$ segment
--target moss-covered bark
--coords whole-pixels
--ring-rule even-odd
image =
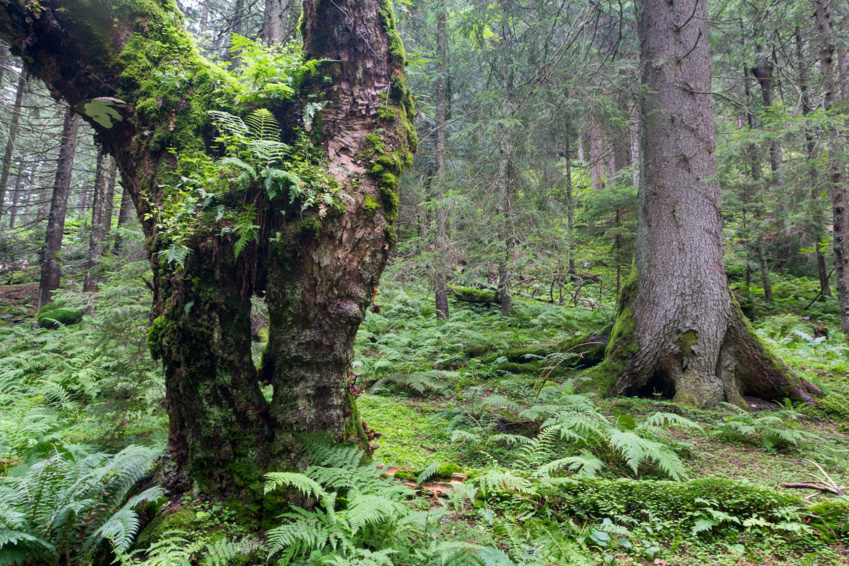
[[[237,213],[253,203],[257,238],[236,255],[235,236],[201,214],[178,242],[189,252],[181,262],[168,261],[168,249],[175,243],[173,207],[183,196],[166,190],[182,166],[177,157],[210,153],[215,131],[207,112],[218,109],[242,116],[256,107],[237,103],[243,87],[226,71],[201,57],[184,28],[182,16],[173,0],[11,0],[0,6],[0,33],[31,73],[43,79],[56,97],[65,99],[94,127],[104,147],[114,155],[147,236],[146,248],[154,268],[155,297],[148,345],[165,367],[170,451],[177,469],[170,483],[178,491],[194,482],[201,490],[236,498],[260,513],[262,473],[274,469],[291,469],[307,464],[298,440],[300,433],[322,434],[368,446],[347,381],[353,340],[395,240],[398,177],[415,150],[412,101],[403,73],[405,58],[389,0],[311,0],[305,3],[302,24],[306,56],[325,61],[303,83],[292,101],[275,102],[267,107],[284,125],[302,127],[300,110],[307,101],[325,103],[315,121],[314,136],[324,154],[324,170],[350,199],[340,211],[300,210],[284,194],[270,199],[259,185],[219,194],[217,204]],[[260,377],[250,358],[250,298],[265,293],[270,315],[268,348],[263,358],[262,376],[274,384],[273,400],[267,403],[259,388]]]

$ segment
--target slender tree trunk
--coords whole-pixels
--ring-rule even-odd
[[[437,319],[449,319],[449,311],[447,285],[447,272],[448,236],[447,232],[448,210],[443,201],[444,197],[442,189],[446,180],[446,145],[445,134],[447,99],[446,82],[448,70],[447,47],[447,23],[445,2],[442,0],[436,4],[437,14],[437,66],[435,125],[436,133],[435,148],[436,178],[432,184],[436,209],[436,218],[434,284]]]
[[[117,227],[119,229],[115,237],[114,249],[116,252],[121,249],[122,242],[122,238],[120,234],[120,228],[128,221],[130,210],[133,205],[131,196],[127,188],[123,187],[122,196],[118,214]]]
[[[566,200],[568,243],[568,260],[569,272],[573,273],[575,269],[574,236],[574,206],[573,191],[571,162],[570,139],[567,134],[565,143],[566,163]]]
[[[599,191],[603,189],[605,185],[606,173],[606,156],[602,125],[594,123],[588,131],[589,143],[589,164],[590,170],[591,184],[593,191]]]
[[[849,205],[843,159],[844,148],[839,136],[836,134],[832,136],[829,149],[829,167],[828,186],[832,207],[834,268],[842,331],[849,337]],[[818,31],[820,59],[820,68],[824,81],[824,107],[827,112],[838,99],[835,63],[835,39],[830,19],[831,7],[831,0],[814,0],[816,25]]]
[[[809,207],[807,216],[808,230],[809,235],[813,237],[818,276],[820,285],[820,294],[824,297],[832,297],[831,293],[825,252],[820,247],[825,238],[824,228],[825,222],[819,206],[818,172],[815,161],[816,151],[816,144],[810,128],[805,128],[805,148],[809,171],[808,176],[808,183],[810,187],[808,198]],[[804,49],[802,37],[799,27],[794,28],[795,52],[799,74],[799,85],[800,89],[803,115],[808,116],[812,111],[808,87],[808,70],[804,55]]]
[[[511,275],[509,266],[512,258],[512,241],[511,230],[512,214],[510,202],[510,197],[512,166],[512,152],[509,142],[505,140],[501,142],[500,155],[500,167],[498,179],[498,207],[496,212],[498,216],[498,236],[503,248],[498,263],[498,290],[502,315],[507,316],[513,312],[510,284]],[[505,132],[505,137],[510,134]]]
[[[288,20],[291,0],[265,0],[265,6],[262,33],[265,44],[269,46],[283,44],[287,38],[288,24]]]
[[[103,228],[104,238],[111,231],[112,223],[112,219],[114,215],[114,206],[117,171],[117,163],[113,157],[106,152],[103,157],[105,170],[105,193],[103,213]]]
[[[719,184],[712,180],[715,173],[715,133],[710,94],[711,84],[707,29],[707,10],[704,0],[642,0],[638,28],[641,48],[642,96],[641,183],[635,264],[621,294],[618,317],[609,341],[605,363],[596,369],[596,385],[612,393],[646,395],[659,391],[681,403],[707,407],[726,400],[742,406],[744,394],[773,400],[787,396],[810,399],[806,385],[770,354],[747,323],[731,293],[724,272],[723,247]]]
[[[200,34],[203,35],[208,28],[209,20],[210,8],[210,4],[211,0],[202,0],[202,10],[200,20]]]
[[[18,83],[9,129],[8,138],[2,162],[2,168],[0,171],[0,216],[5,206],[5,201],[13,156],[18,132],[23,98],[26,91],[27,83],[27,72],[22,70]]]
[[[107,157],[102,151],[98,152],[91,218],[91,226],[89,248],[87,254],[83,287],[83,292],[96,292],[98,288],[97,276],[95,272],[96,261],[102,254],[102,245],[104,233],[104,219],[108,169]]]
[[[80,117],[69,107],[66,111],[62,132],[62,142],[60,148],[49,211],[44,245],[41,254],[41,272],[39,284],[39,308],[51,302],[52,292],[59,288],[61,271],[61,253],[64,228],[77,140],[77,131]]]
[[[12,204],[10,210],[10,219],[9,228],[14,229],[19,211],[19,207],[21,187],[24,175],[24,160],[19,158],[12,200]]]

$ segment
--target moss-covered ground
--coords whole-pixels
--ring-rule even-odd
[[[354,367],[363,391],[358,400],[360,414],[376,437],[375,462],[420,472],[432,465],[451,465],[466,477],[465,486],[449,497],[435,498],[425,488],[411,505],[418,509],[447,506],[453,511],[439,526],[439,536],[498,548],[515,564],[722,564],[819,565],[848,563],[845,507],[829,507],[835,496],[782,487],[784,483],[825,482],[849,486],[849,347],[840,332],[834,299],[806,306],[817,292],[814,280],[774,277],[775,304],[764,304],[760,289],[751,288],[753,324],[764,341],[797,372],[826,392],[814,408],[800,403],[780,405],[749,399],[749,413],[728,405],[702,411],[658,398],[631,399],[602,398],[576,387],[594,370],[592,363],[568,351],[577,339],[608,335],[615,308],[601,300],[596,310],[515,298],[516,314],[502,318],[496,305],[451,300],[451,320],[436,321],[433,301],[425,289],[400,284],[391,270],[383,281],[378,298],[380,313],[370,312],[357,337]],[[95,305],[79,324],[35,330],[32,285],[0,288],[0,338],[5,348],[0,367],[0,441],[3,471],[34,462],[45,454],[44,446],[113,451],[130,444],[164,447],[167,430],[161,372],[146,348],[150,293],[138,282],[147,274],[147,263],[115,262],[95,301],[75,290],[73,279],[58,298],[66,309]],[[221,536],[251,535],[228,505],[196,494],[167,504],[152,528],[172,516],[182,529],[210,542]],[[687,426],[650,425],[659,413],[686,419]],[[263,346],[262,303],[255,304],[257,355]],[[627,446],[648,452],[632,467],[625,452]],[[657,444],[615,445],[615,439],[635,437]],[[571,459],[551,473],[541,473],[552,460]],[[545,430],[555,423],[568,433],[545,437]],[[671,483],[675,460],[681,464],[680,481]],[[142,545],[150,544],[157,533],[143,530]],[[168,470],[167,458],[155,473]]]

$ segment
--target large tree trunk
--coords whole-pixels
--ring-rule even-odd
[[[0,214],[1,216],[5,205],[5,200],[12,161],[18,131],[23,99],[27,86],[27,76],[26,71],[22,71],[18,83],[12,114],[7,141],[2,163],[2,169],[0,172]]]
[[[682,403],[708,407],[724,401],[742,405],[744,394],[773,400],[789,396],[810,399],[804,383],[789,372],[760,342],[731,294],[724,271],[719,183],[709,180],[715,174],[715,133],[710,96],[711,86],[707,32],[707,12],[704,0],[686,0],[672,4],[665,0],[643,0],[640,9],[639,34],[641,46],[642,96],[641,182],[635,265],[621,295],[618,317],[609,342],[606,360],[597,370],[596,385],[614,394],[649,395],[658,391]]]
[[[447,23],[446,8],[444,0],[437,3],[437,43],[435,131],[436,129],[435,149],[436,177],[432,185],[435,189],[433,197],[436,204],[435,261],[433,277],[437,319],[449,319],[447,280],[448,261],[447,263],[448,243],[447,225],[448,221],[448,211],[443,200],[442,188],[445,182],[446,166],[446,146],[445,133],[447,100],[446,81],[448,69],[447,64]]]
[[[52,292],[59,288],[61,271],[61,252],[66,214],[76,148],[79,117],[70,106],[66,111],[61,137],[62,142],[60,148],[49,211],[44,245],[41,252],[41,271],[39,283],[39,308],[51,302]]]
[[[834,133],[829,146],[829,164],[828,187],[832,207],[834,267],[838,302],[843,333],[849,337],[849,202],[845,174],[845,165],[843,160],[844,146],[838,134]],[[824,96],[824,107],[827,112],[838,99],[838,85],[835,61],[835,39],[831,23],[831,0],[814,0],[815,16],[819,39],[820,69],[823,76]]]
[[[213,213],[182,240],[157,227],[170,219],[166,189],[180,173],[172,149],[180,156],[205,152],[215,134],[206,112],[213,109],[240,112],[232,77],[197,54],[173,3],[105,0],[93,11],[84,0],[47,0],[34,8],[17,0],[0,5],[0,35],[13,43],[13,53],[24,54],[30,71],[86,115],[104,146],[115,156],[145,233],[154,274],[154,302],[148,344],[165,369],[170,452],[177,469],[170,486],[179,491],[193,484],[208,494],[231,494],[254,505],[262,501],[262,475],[270,469],[294,469],[308,463],[301,439],[316,434],[366,447],[369,441],[356,411],[349,375],[351,347],[395,240],[398,174],[411,162],[415,136],[411,96],[404,77],[405,58],[390,5],[386,0],[319,0],[305,3],[302,27],[306,56],[320,62],[316,73],[305,78],[297,100],[267,103],[281,123],[304,129],[300,110],[306,102],[325,101],[315,134],[326,157],[323,167],[350,199],[338,212],[290,204],[288,194],[270,198],[261,185],[229,190],[218,202],[234,214],[244,212],[243,202],[255,205],[258,241],[250,243],[236,258],[233,234],[224,234]],[[250,356],[250,304],[252,295],[265,295],[269,313],[269,338],[260,375]],[[165,65],[186,78],[178,91],[158,70]],[[260,390],[260,377],[273,385],[272,401],[266,401]],[[102,106],[109,105],[120,118],[103,121]],[[167,258],[183,245],[182,265]]]

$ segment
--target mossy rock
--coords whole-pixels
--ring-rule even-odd
[[[825,540],[840,540],[849,541],[849,502],[830,501],[826,501],[813,506],[809,508],[810,513],[814,515],[815,519],[811,521],[811,526],[819,531]]]
[[[591,478],[571,478],[547,491],[546,495],[555,507],[572,514],[585,514],[597,518],[612,517],[618,514],[638,517],[649,514],[673,520],[686,519],[695,511],[703,507],[703,503],[696,500],[710,500],[713,509],[739,517],[748,517],[756,514],[767,517],[784,508],[795,509],[801,513],[805,512],[805,505],[799,497],[746,483],[722,478],[706,478],[687,481],[639,481],[627,479],[607,480]]]
[[[36,320],[40,328],[47,328],[54,329],[69,325],[78,324],[82,319],[84,313],[80,310],[69,309],[60,307],[46,310],[42,309],[36,316]]]
[[[144,549],[161,539],[166,532],[175,530],[189,532],[193,531],[196,515],[195,508],[188,506],[184,506],[174,510],[162,510],[142,531],[138,536],[134,544],[134,548]]]
[[[456,464],[446,464],[439,466],[436,472],[429,477],[426,481],[448,481],[453,479],[453,474],[458,473],[462,473],[461,468]],[[424,468],[415,471],[407,470],[399,470],[394,474],[394,478],[404,481],[417,483],[419,476],[424,472]]]
[[[612,325],[609,325],[596,334],[581,333],[575,335],[570,339],[558,346],[557,350],[564,355],[569,356],[569,358],[563,362],[564,365],[575,368],[588,368],[593,367],[599,364],[604,360],[605,352],[608,340],[608,336],[612,329]]]
[[[448,285],[448,289],[451,293],[453,298],[459,301],[464,302],[482,304],[493,304],[497,302],[497,297],[495,292],[476,288]]]
[[[828,418],[835,418],[843,420],[849,419],[849,398],[842,394],[833,392],[829,394],[817,399],[813,411]]]
[[[594,519],[613,518],[625,515],[638,519],[652,517],[663,520],[678,521],[681,528],[690,531],[695,512],[705,507],[705,501],[709,501],[712,509],[743,519],[756,515],[768,519],[776,519],[790,510],[797,510],[800,518],[806,513],[806,506],[800,498],[794,495],[777,493],[773,490],[738,481],[718,478],[707,478],[688,481],[637,481],[628,479],[608,480],[589,478],[569,478],[557,486],[543,490],[540,494],[548,500],[550,507],[564,518],[578,516]]]

